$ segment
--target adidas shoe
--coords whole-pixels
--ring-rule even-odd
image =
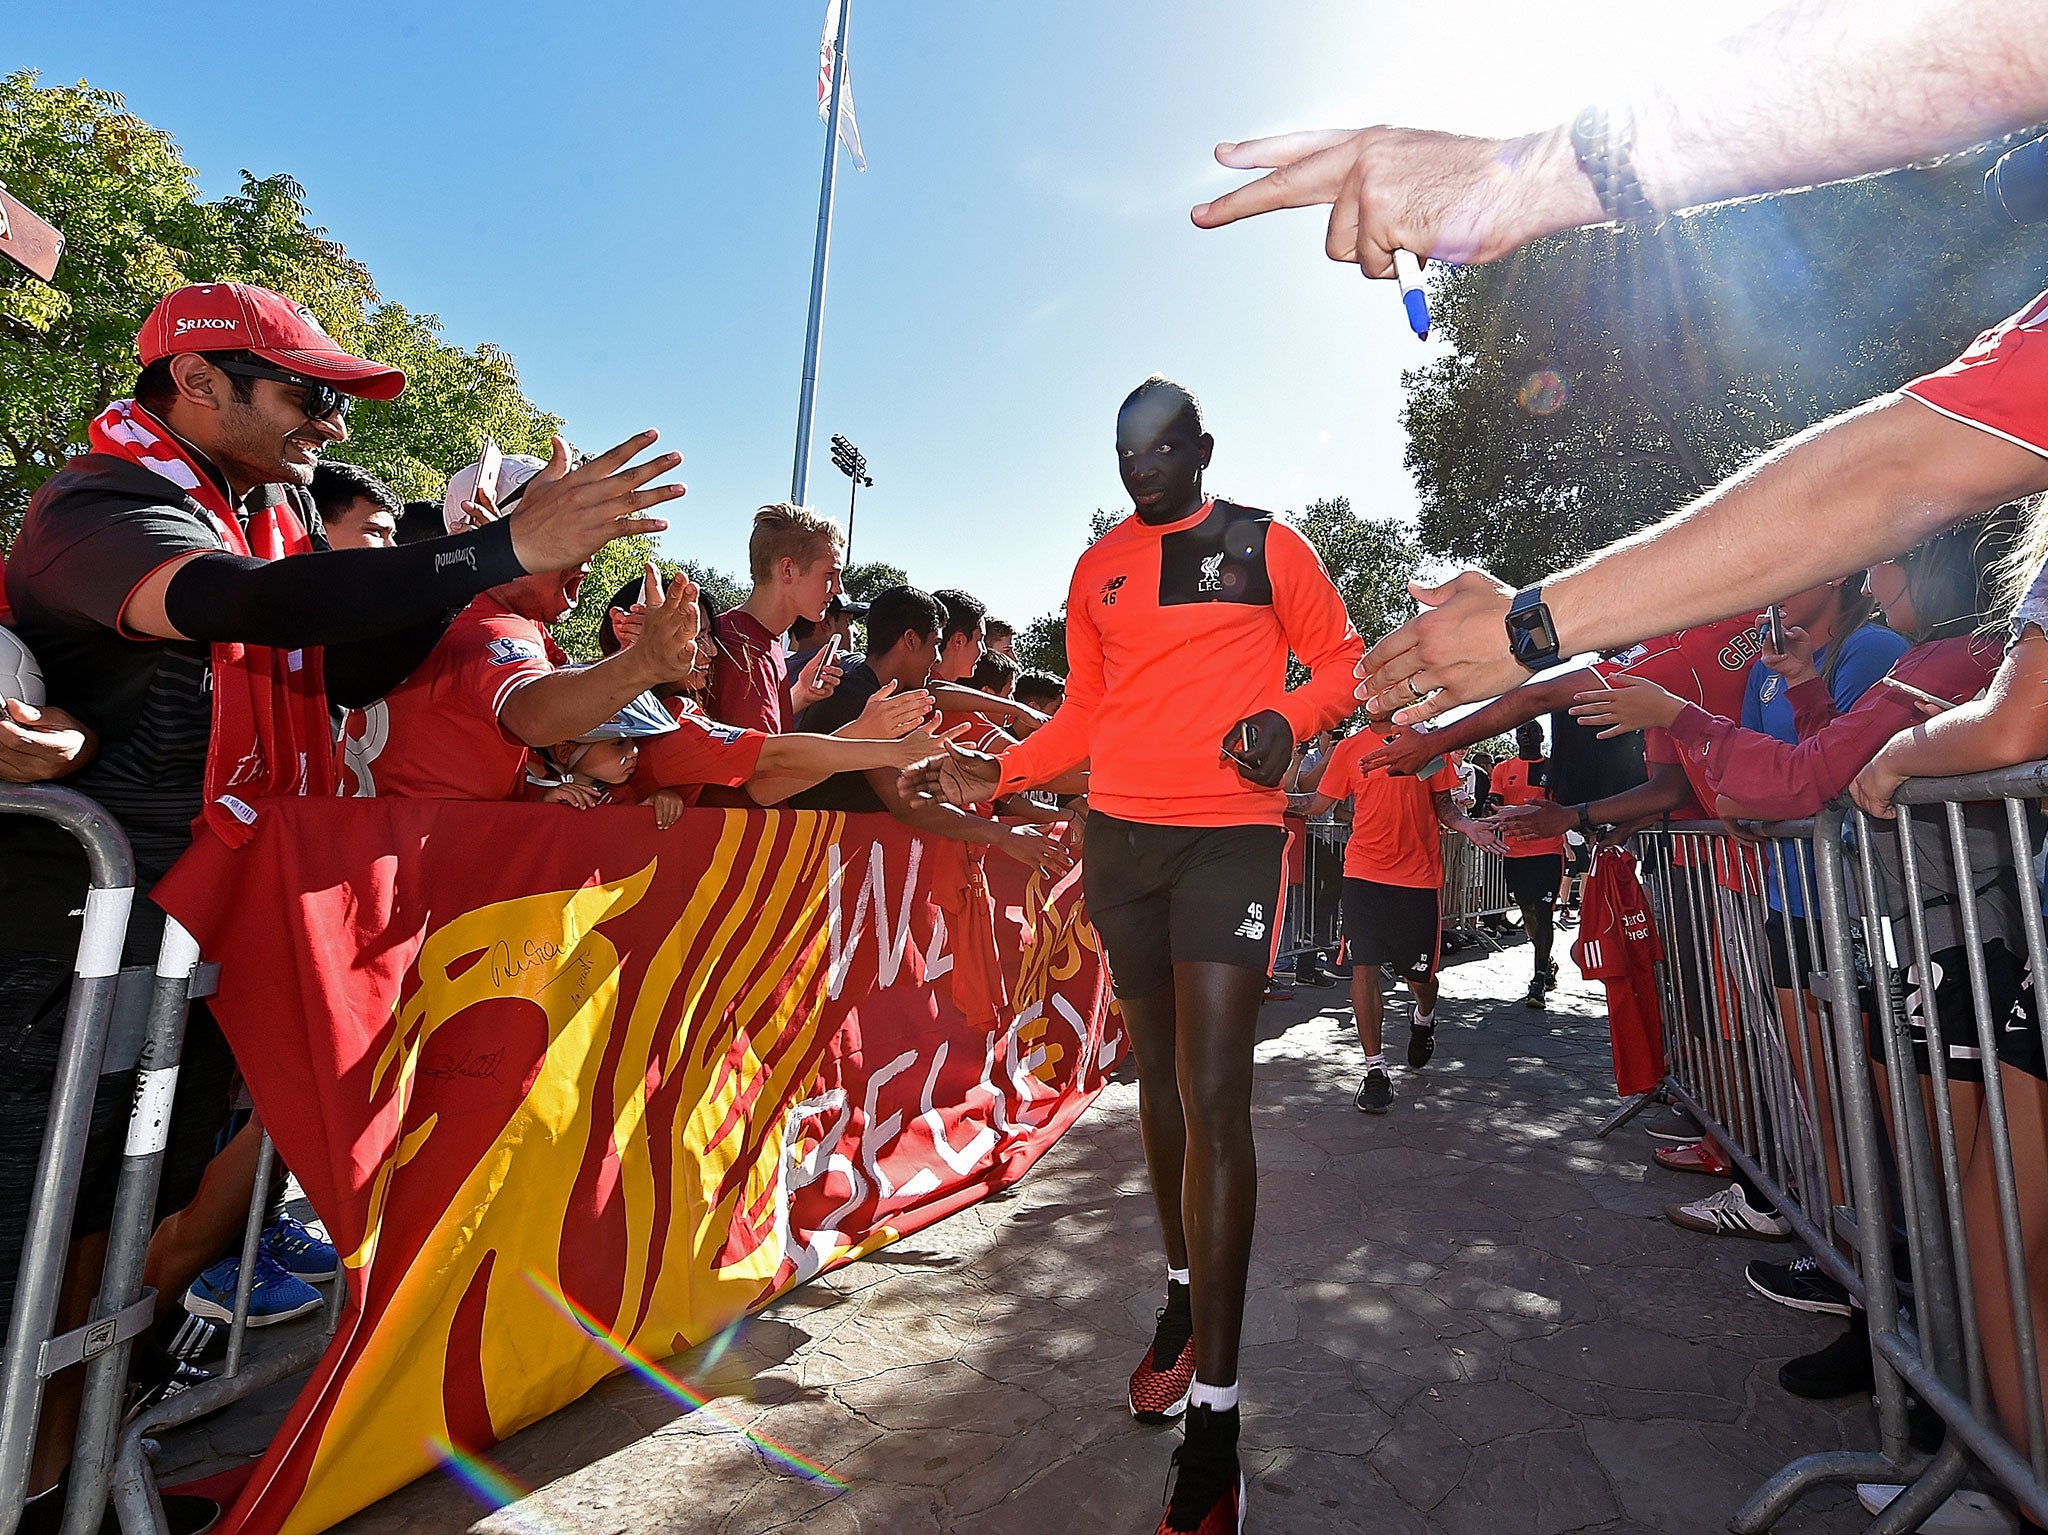
[[[1790,1240],[1791,1225],[1780,1216],[1759,1211],[1750,1204],[1740,1183],[1731,1183],[1720,1191],[1693,1202],[1666,1206],[1666,1218],[1681,1228],[1705,1233],[1746,1237],[1767,1240]]]
[[[321,1308],[325,1299],[312,1286],[286,1272],[268,1253],[259,1248],[250,1299],[249,1326],[265,1326],[292,1320]],[[223,1259],[202,1273],[187,1290],[183,1303],[188,1312],[211,1321],[232,1322],[240,1260],[238,1256]]]
[[[1808,1313],[1848,1316],[1851,1310],[1849,1292],[1846,1287],[1826,1273],[1812,1255],[1802,1255],[1789,1264],[1781,1265],[1755,1259],[1745,1266],[1745,1278],[1758,1294],[1783,1306]]]
[[[1372,1069],[1366,1073],[1354,1097],[1354,1107],[1363,1113],[1382,1115],[1389,1113],[1394,1097],[1388,1073],[1383,1069]]]
[[[1169,1281],[1167,1305],[1158,1309],[1155,1337],[1130,1379],[1128,1398],[1132,1415],[1141,1422],[1164,1423],[1176,1419],[1185,1411],[1196,1367],[1192,1338],[1192,1322],[1187,1288]]]
[[[1154,1535],[1239,1535],[1243,1528],[1246,1487],[1236,1452],[1238,1411],[1235,1407],[1219,1412],[1205,1405],[1190,1409],[1184,1440],[1172,1457],[1171,1494]]]
[[[264,1230],[261,1240],[261,1250],[293,1277],[309,1283],[330,1281],[338,1271],[338,1254],[333,1246],[291,1215],[282,1215]]]

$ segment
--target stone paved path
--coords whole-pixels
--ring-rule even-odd
[[[1262,1195],[1243,1362],[1250,1531],[1531,1535],[1716,1532],[1758,1481],[1796,1453],[1872,1443],[1868,1403],[1804,1404],[1775,1385],[1777,1363],[1830,1340],[1839,1324],[1763,1303],[1741,1281],[1743,1262],[1787,1246],[1687,1235],[1661,1218],[1663,1204],[1713,1186],[1648,1166],[1648,1139],[1633,1125],[1602,1144],[1590,1135],[1614,1104],[1598,990],[1570,978],[1547,1016],[1520,1007],[1526,947],[1449,969],[1439,1055],[1425,1074],[1396,1067],[1396,1111],[1375,1121],[1349,1107],[1360,1059],[1339,992],[1308,990],[1264,1013],[1256,1108]],[[1118,1084],[1021,1187],[806,1288],[745,1325],[718,1359],[699,1349],[672,1362],[717,1408],[691,1412],[639,1378],[617,1378],[499,1448],[495,1463],[533,1494],[492,1514],[452,1479],[425,1478],[341,1527],[355,1535],[461,1530],[542,1535],[797,1531],[1150,1532],[1177,1430],[1136,1425],[1123,1406],[1124,1379],[1150,1335],[1163,1263],[1139,1154],[1135,1087]],[[1778,1527],[1787,1533],[1860,1530],[1852,1498],[1834,1491],[1809,1500]],[[263,1427],[245,1410],[178,1456],[246,1454]],[[831,1469],[846,1490],[803,1479],[728,1427],[735,1424]],[[1390,1029],[1396,1060],[1405,1038],[1405,1002]]]

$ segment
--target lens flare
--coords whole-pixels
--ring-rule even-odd
[[[440,1435],[428,1438],[427,1447],[446,1471],[493,1513],[501,1513],[519,1535],[589,1535],[581,1524],[564,1522],[540,1509],[513,1507],[532,1493],[486,1458],[461,1449]]]
[[[1556,369],[1544,368],[1530,373],[1519,388],[1516,401],[1525,413],[1540,418],[1554,414],[1568,403],[1569,387],[1565,378]]]
[[[551,1278],[531,1268],[525,1271],[528,1283],[598,1347],[691,1412],[703,1412],[723,1428],[753,1446],[769,1463],[833,1490],[844,1490],[847,1484],[822,1466],[789,1447],[750,1430],[731,1419],[691,1386],[638,1352],[613,1342],[605,1325],[564,1294]],[[721,1355],[738,1323],[722,1332],[714,1348]]]

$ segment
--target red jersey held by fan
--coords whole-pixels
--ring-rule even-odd
[[[1599,850],[1584,890],[1582,927],[1572,949],[1572,959],[1586,978],[1601,980],[1606,988],[1617,1093],[1627,1097],[1654,1089],[1663,1078],[1665,1063],[1659,995],[1654,966],[1663,958],[1661,942],[1631,854],[1618,848]]]

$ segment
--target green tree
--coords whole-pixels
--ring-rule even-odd
[[[633,578],[644,576],[646,562],[656,558],[652,541],[647,535],[631,535],[606,544],[592,559],[571,614],[552,628],[557,642],[575,661],[594,661],[602,655],[598,641],[599,627],[612,595]],[[674,566],[657,562],[665,577],[674,572]]]
[[[352,441],[335,454],[373,469],[407,496],[436,495],[448,474],[473,458],[484,432],[509,449],[544,452],[558,421],[525,401],[509,357],[488,345],[469,353],[439,340],[437,320],[382,301],[366,267],[309,220],[305,189],[286,175],[258,177],[244,170],[239,192],[208,203],[171,135],[134,117],[119,95],[83,83],[45,88],[26,70],[0,77],[0,160],[11,192],[63,230],[68,245],[52,285],[10,269],[0,276],[0,549],[8,545],[32,492],[84,444],[86,424],[110,401],[128,392],[138,371],[133,338],[157,298],[192,281],[244,280],[279,289],[306,303],[340,344],[406,368],[412,387],[395,403],[362,402],[351,420]]]
[[[871,601],[879,592],[893,586],[906,586],[911,584],[908,575],[902,568],[882,562],[863,562],[846,567],[842,576],[842,587],[848,599],[854,601]]]
[[[1421,552],[1413,533],[1396,518],[1364,518],[1355,513],[1348,497],[1338,496],[1315,500],[1300,514],[1289,514],[1289,520],[1316,551],[1345,602],[1355,627],[1371,642],[1411,616],[1415,606],[1406,589],[1420,565]]]
[[[1065,677],[1069,664],[1066,649],[1066,625],[1065,604],[1058,612],[1039,616],[1032,620],[1017,633],[1014,646],[1016,657],[1024,668]]]
[[[1452,354],[1406,375],[1407,464],[1421,493],[1420,542],[1430,554],[1480,565],[1520,585],[1673,511],[1785,436],[1942,364],[2037,290],[2048,258],[2048,230],[1994,226],[1981,207],[1979,158],[1728,206],[1646,228],[1598,228],[1554,236],[1499,262],[1434,275],[1433,312]]]

